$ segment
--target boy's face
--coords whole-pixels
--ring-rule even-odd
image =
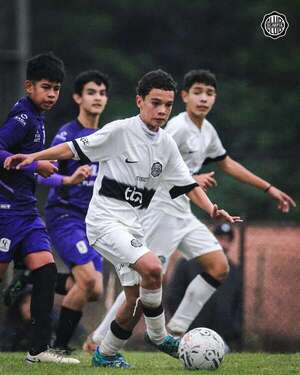
[[[215,102],[216,98],[216,90],[213,86],[195,82],[191,87],[188,92],[186,91],[182,91],[182,99],[186,105],[186,109],[188,113],[196,117],[204,118],[209,113],[213,106]]]
[[[74,101],[79,105],[80,111],[84,111],[89,114],[96,115],[101,114],[104,110],[106,106],[108,99],[106,86],[104,84],[98,85],[94,82],[89,82],[84,85],[81,95],[75,94],[73,96]]]
[[[50,111],[57,101],[60,93],[61,84],[57,82],[53,82],[43,79],[38,81],[33,81],[25,80],[25,91],[29,97],[40,111]]]
[[[143,98],[137,94],[136,99],[136,103],[140,111],[140,116],[144,123],[148,125],[149,129],[153,131],[156,131],[167,122],[171,112],[174,100],[175,95],[174,91],[168,91],[154,88]]]

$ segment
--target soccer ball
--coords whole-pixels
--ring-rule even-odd
[[[214,331],[210,329],[201,327],[202,328],[195,328],[184,335],[181,340],[179,347],[179,358],[185,368],[192,370],[211,370],[219,368],[224,357],[225,351],[225,345],[223,339]]]

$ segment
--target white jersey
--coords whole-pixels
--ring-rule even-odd
[[[143,232],[140,220],[141,209],[148,207],[153,196],[159,185],[163,185],[166,192],[174,198],[191,190],[197,186],[181,156],[174,140],[165,130],[161,129],[156,133],[149,131],[139,116],[111,122],[93,134],[67,143],[74,154],[74,159],[89,162],[100,162],[100,171],[95,182],[93,194],[89,207],[86,219],[89,242],[93,244],[102,235],[118,230],[120,224],[132,232]]]
[[[199,173],[199,171],[205,161],[215,161],[224,159],[226,156],[226,152],[218,135],[215,129],[211,123],[205,119],[200,129],[194,124],[186,112],[183,112],[171,119],[164,130],[173,137],[186,164],[189,169],[191,175]],[[183,214],[189,215],[191,211],[189,198],[185,195],[180,196],[175,199],[170,199],[168,192],[161,188],[160,187],[157,193],[151,203],[150,209],[158,209],[173,216],[182,217]]]

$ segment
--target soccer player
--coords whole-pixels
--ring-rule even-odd
[[[228,261],[219,243],[207,227],[192,214],[188,198],[184,194],[175,199],[170,198],[167,190],[160,188],[153,200],[142,221],[145,232],[145,240],[148,247],[158,255],[162,262],[165,271],[170,257],[177,247],[187,259],[196,259],[199,263],[199,274],[191,281],[179,306],[167,326],[170,333],[176,336],[182,336],[194,320],[211,296],[226,279],[229,272]],[[216,162],[222,171],[239,181],[250,185],[262,191],[278,203],[278,209],[285,213],[295,204],[292,198],[269,183],[251,172],[228,155],[214,127],[206,118],[214,105],[217,93],[217,82],[214,74],[205,70],[192,70],[185,75],[183,90],[181,94],[187,110],[181,113],[170,120],[165,129],[174,139],[185,162],[191,174],[200,186],[205,190],[216,185],[214,172],[200,173],[202,165],[209,162]],[[99,343],[103,340],[107,327],[107,321],[112,320],[117,306],[113,305],[104,320],[88,339],[86,346],[93,348],[93,343]],[[122,292],[117,299],[118,304],[125,298]]]
[[[228,276],[229,270],[228,260],[217,240],[204,224],[192,214],[189,201],[185,195],[174,200],[170,199],[165,190],[161,189],[154,198],[150,208],[146,214],[143,221],[146,243],[164,262],[166,268],[170,256],[177,247],[187,259],[197,258],[200,266],[198,275],[192,280],[187,289],[183,299],[167,326],[170,333],[180,336],[185,333],[206,302]],[[173,137],[185,162],[198,184],[205,190],[217,184],[213,172],[200,174],[202,165],[209,162],[215,162],[223,172],[242,182],[259,189],[277,202],[279,210],[285,213],[295,204],[292,198],[269,183],[251,172],[227,154],[215,129],[206,117],[213,107],[216,99],[217,91],[217,82],[214,74],[205,70],[192,70],[185,75],[183,84],[182,99],[187,110],[171,119],[166,127],[166,132]]]
[[[136,101],[140,113],[133,117],[115,121],[105,126],[94,134],[55,146],[47,150],[27,155],[21,154],[8,157],[5,162],[5,167],[9,170],[14,163],[19,170],[37,160],[80,159],[84,162],[100,161],[100,172],[96,179],[92,198],[86,219],[89,243],[111,262],[115,267],[125,292],[126,298],[110,328],[93,357],[94,366],[126,368],[130,366],[119,352],[131,335],[133,327],[143,311],[146,324],[146,340],[160,350],[174,357],[178,357],[179,340],[167,334],[165,327],[165,319],[162,304],[162,267],[159,258],[145,245],[143,228],[140,219],[142,211],[148,207],[158,186],[163,185],[173,199],[186,193],[193,201],[213,218],[221,218],[233,223],[241,220],[238,216],[232,216],[212,203],[202,189],[191,176],[183,160],[173,139],[160,127],[166,123],[171,112],[177,85],[169,74],[161,70],[156,70],[145,74],[138,83]]]
[[[45,212],[47,228],[52,242],[56,250],[64,262],[71,270],[70,276],[62,273],[58,279],[59,289],[66,289],[66,285],[70,285],[62,301],[59,321],[56,332],[56,338],[53,347],[69,352],[68,344],[81,318],[83,309],[87,302],[97,300],[102,292],[102,257],[95,249],[90,246],[86,235],[85,218],[92,195],[95,180],[98,173],[99,163],[90,163],[80,168],[88,167],[91,171],[82,182],[76,185],[60,185],[50,190]],[[52,146],[92,134],[98,130],[100,117],[107,105],[109,83],[107,77],[99,71],[89,70],[79,74],[75,80],[73,98],[79,109],[78,118],[62,126],[54,138]],[[81,161],[69,160],[59,162],[59,171],[65,176],[70,176],[83,165]],[[49,179],[61,181],[62,175],[57,175],[43,181],[47,184]]]
[[[36,208],[35,187],[35,173],[47,177],[58,169],[49,161],[42,161],[34,162],[24,168],[7,170],[3,168],[3,161],[13,153],[20,152],[28,153],[43,150],[45,141],[44,112],[51,110],[58,99],[60,90],[64,77],[64,63],[52,53],[46,53],[32,57],[27,64],[25,87],[26,97],[20,99],[14,106],[0,129],[0,278],[1,280],[14,256],[23,257],[26,267],[32,271],[33,285],[31,307],[31,321],[32,335],[30,348],[26,358],[27,363],[45,362],[68,363],[76,364],[80,362],[76,359],[66,358],[53,351],[48,349],[51,332],[51,320],[50,316],[53,305],[55,280],[57,271],[50,248],[50,242],[45,227]]]

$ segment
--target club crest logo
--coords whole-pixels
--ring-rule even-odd
[[[4,238],[4,237],[0,239],[0,251],[3,252],[8,252],[10,248],[11,242],[11,240],[7,238]]]
[[[285,36],[289,25],[287,18],[285,15],[275,11],[272,12],[264,15],[263,19],[261,23],[261,27],[265,36],[273,39],[277,39]]]
[[[162,170],[162,164],[160,162],[157,162],[153,163],[153,164],[151,168],[151,174],[153,177],[157,177],[161,174]]]
[[[84,145],[88,145],[89,143],[89,141],[87,137],[81,137],[80,140]]]
[[[134,247],[141,247],[143,245],[141,241],[137,239],[132,239],[131,241],[131,245]]]

